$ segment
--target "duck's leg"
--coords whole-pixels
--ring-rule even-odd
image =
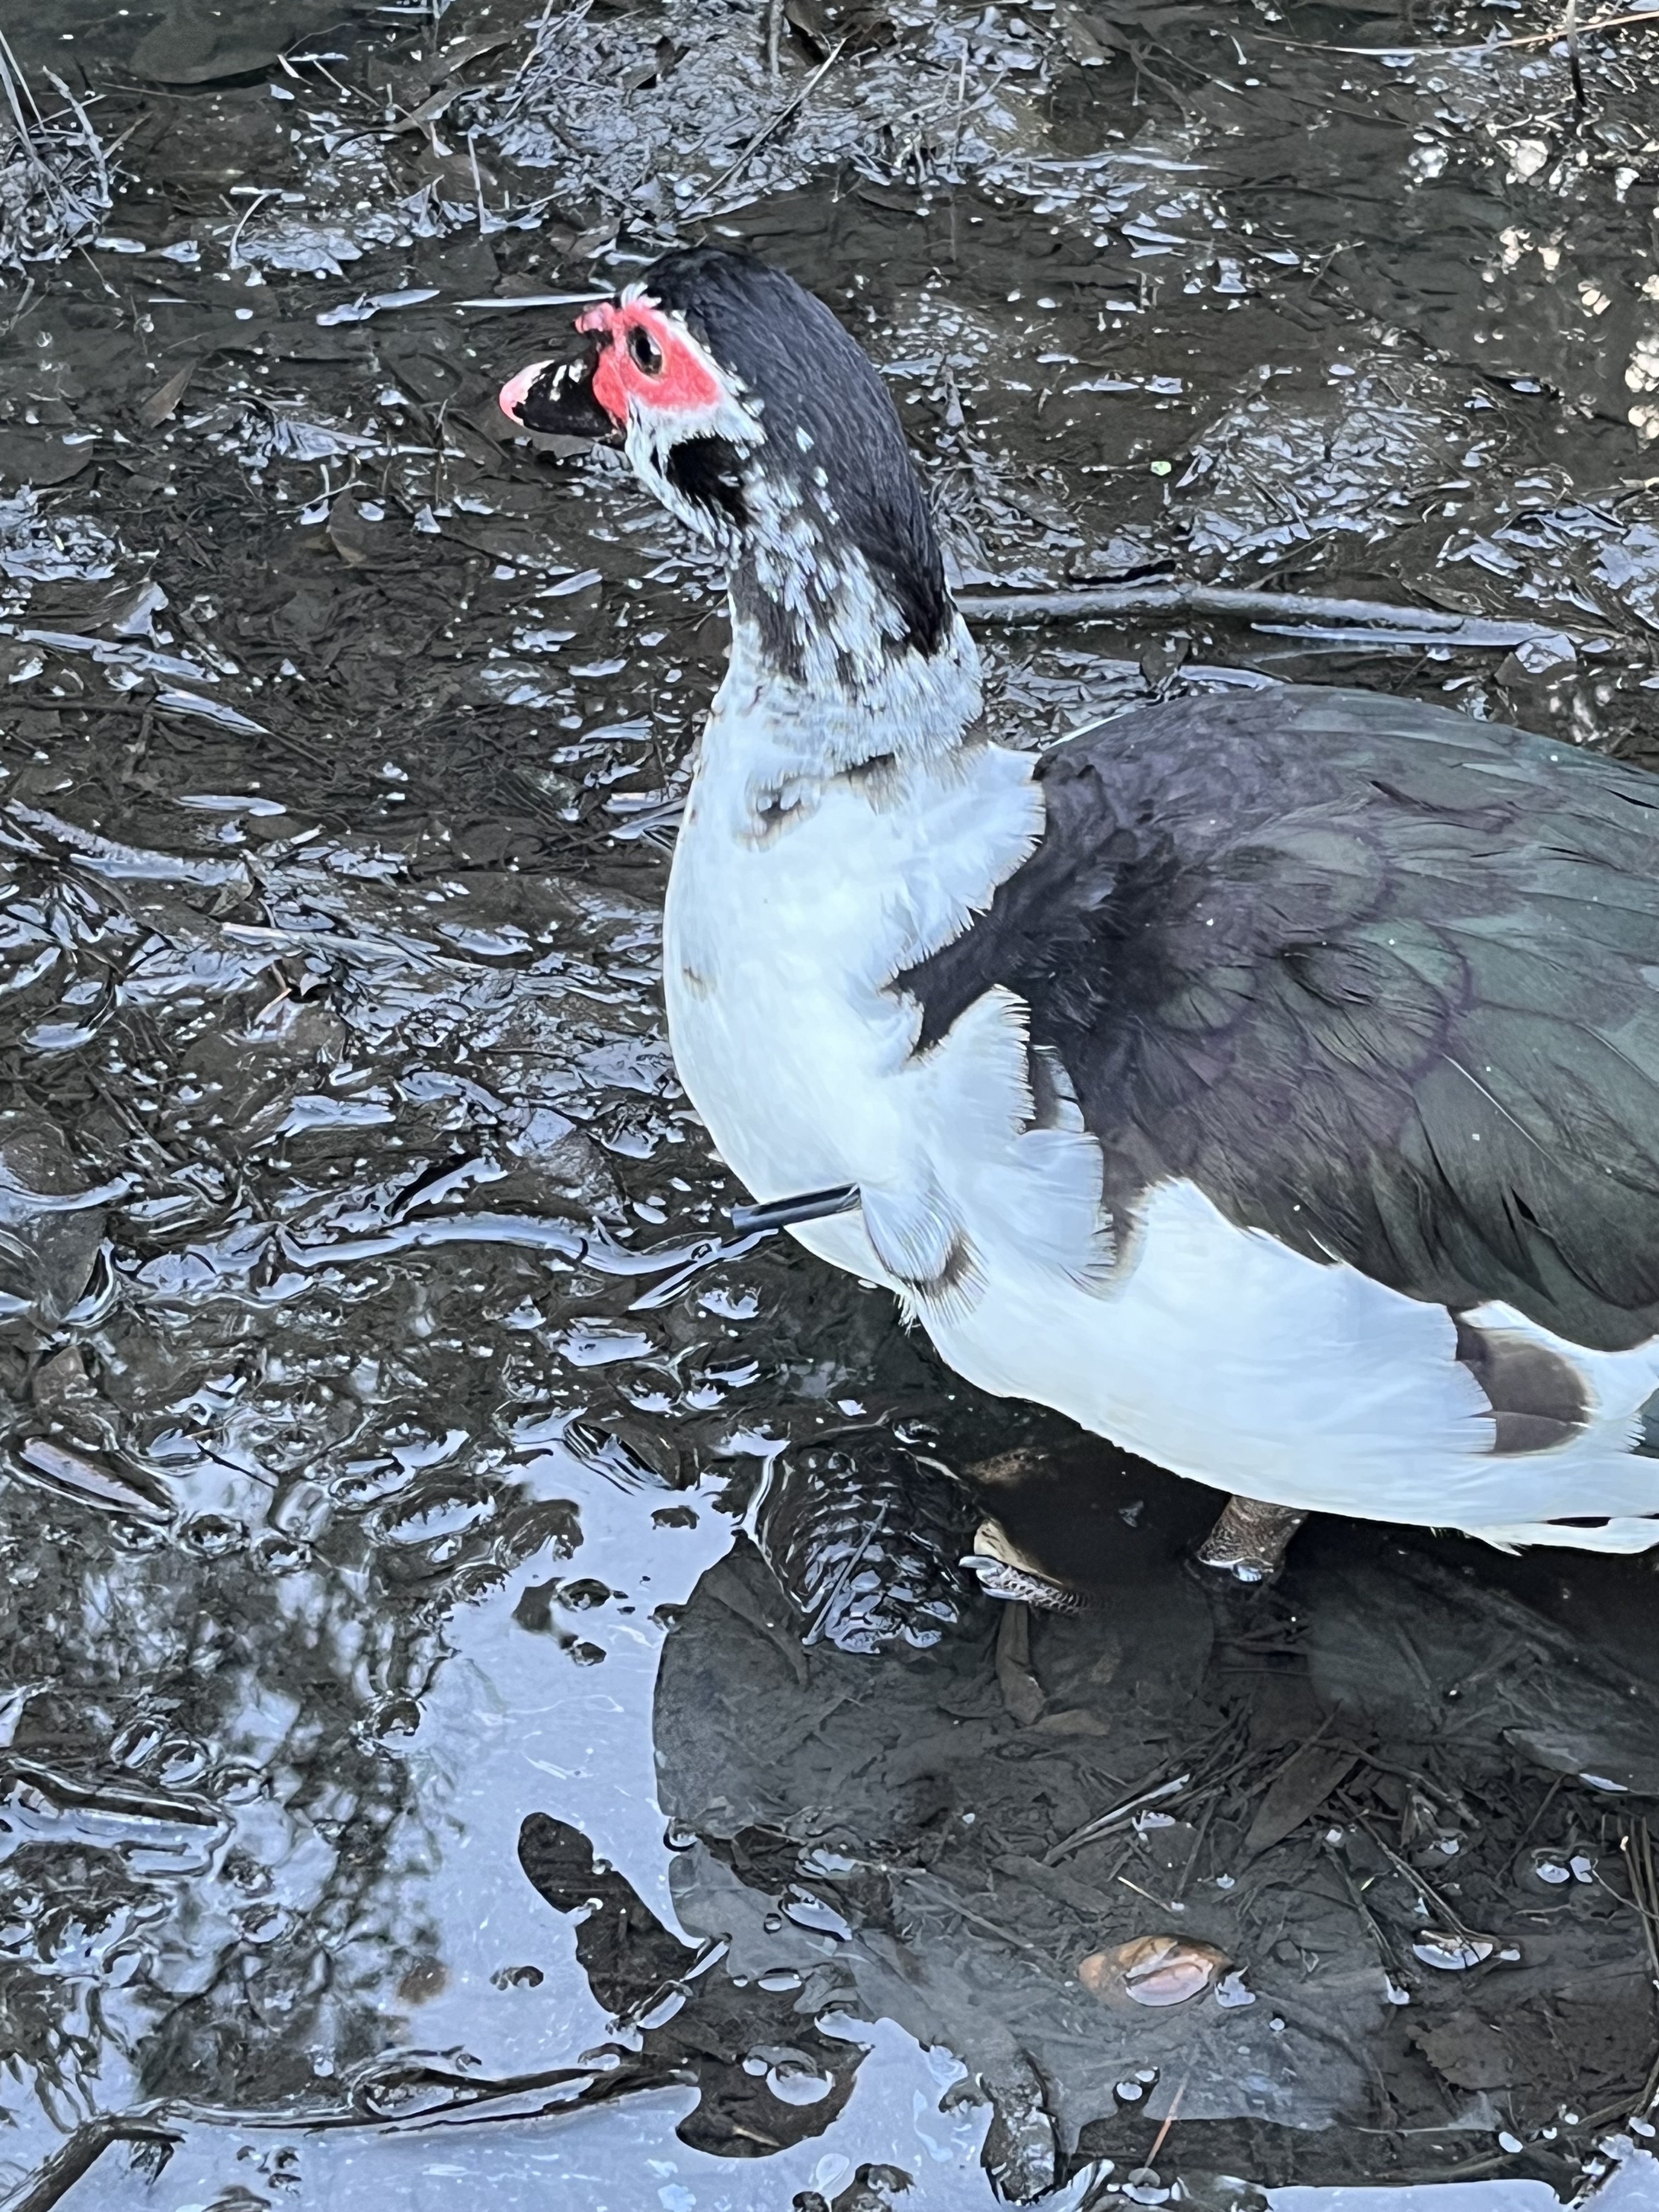
[[[1306,1512],[1234,1495],[1194,1556],[1200,1565],[1231,1575],[1242,1583],[1254,1584],[1271,1579],[1282,1566],[1287,1546],[1307,1517]],[[1074,1613],[1095,1602],[1089,1595],[1057,1578],[1015,1544],[1000,1522],[988,1516],[978,1525],[971,1552],[959,1565],[974,1574],[988,1595],[1046,1611]]]
[[[1255,1583],[1270,1579],[1281,1567],[1287,1546],[1307,1516],[1304,1511],[1236,1495],[1232,1496],[1195,1556],[1202,1565],[1232,1574],[1240,1582]]]

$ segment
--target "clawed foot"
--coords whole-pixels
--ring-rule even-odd
[[[1000,1522],[988,1516],[975,1530],[972,1551],[958,1563],[975,1576],[988,1595],[1003,1601],[1024,1603],[1041,1610],[1066,1613],[1080,1611],[1091,1602],[1086,1595],[1054,1578],[1015,1545]]]
[[[1242,1583],[1255,1583],[1272,1578],[1281,1567],[1288,1544],[1307,1516],[1303,1511],[1237,1496],[1231,1498],[1212,1531],[1195,1553],[1200,1565],[1228,1573]]]

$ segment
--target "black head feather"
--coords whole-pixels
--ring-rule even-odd
[[[679,318],[723,370],[740,380],[765,431],[764,465],[804,480],[821,468],[842,528],[903,619],[906,644],[929,654],[943,641],[950,625],[950,607],[938,543],[890,395],[864,353],[826,306],[784,272],[748,255],[719,248],[701,247],[665,256],[641,275],[641,291]],[[719,455],[687,454],[684,465],[696,470],[697,495],[711,495],[731,514],[733,462],[728,449]]]

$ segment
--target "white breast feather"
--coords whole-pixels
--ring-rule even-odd
[[[672,1042],[681,1074],[721,1154],[757,1197],[769,1198],[851,1182],[865,1192],[865,1211],[799,1225],[793,1234],[824,1259],[896,1290],[921,1316],[945,1359],[982,1389],[1041,1401],[1180,1474],[1285,1505],[1473,1529],[1500,1542],[1544,1540],[1620,1550],[1658,1540],[1659,1461],[1631,1455],[1637,1407],[1659,1383],[1659,1346],[1617,1355],[1583,1353],[1497,1305],[1473,1317],[1482,1326],[1519,1328],[1573,1360],[1593,1391],[1596,1416],[1573,1442],[1546,1453],[1493,1456],[1488,1401],[1455,1355],[1455,1326],[1444,1309],[1402,1297],[1344,1265],[1322,1265],[1229,1221],[1192,1185],[1154,1188],[1116,1246],[1102,1217],[1099,1148],[1078,1126],[1032,1129],[1025,1007],[1007,990],[988,991],[930,1050],[917,1055],[918,1010],[884,987],[896,974],[954,937],[1033,848],[1042,818],[1030,757],[990,746],[904,763],[901,787],[882,797],[845,778],[821,783],[775,835],[754,836],[756,779],[793,758],[794,732],[765,726],[765,702],[739,652],[705,742],[668,900],[665,963]],[[915,1285],[945,1266],[959,1236],[974,1263],[933,1302]],[[1615,1516],[1607,1530],[1542,1530],[1555,1516]]]

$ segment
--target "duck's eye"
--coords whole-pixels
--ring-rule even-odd
[[[633,362],[645,374],[654,376],[660,373],[663,364],[662,351],[647,329],[637,324],[630,327],[628,341],[629,349]]]

